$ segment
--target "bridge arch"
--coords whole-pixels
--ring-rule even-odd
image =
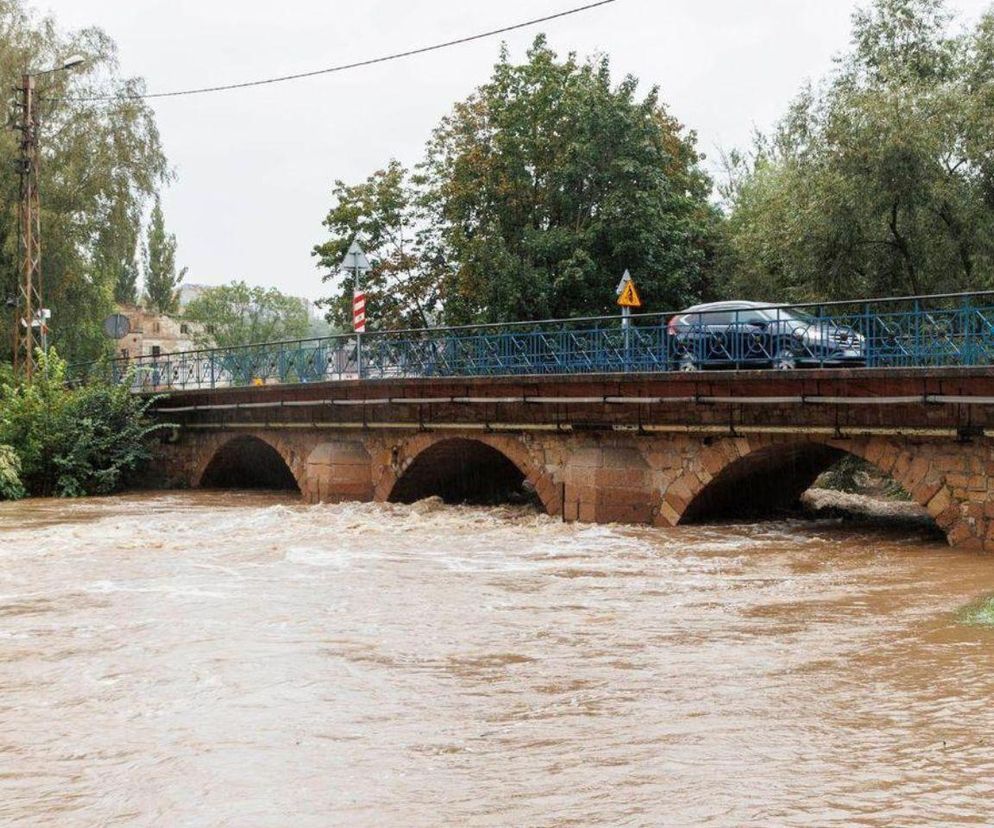
[[[302,491],[300,483],[293,470],[292,458],[279,445],[255,435],[244,434],[235,436],[225,435],[211,451],[205,453],[205,459],[195,478],[196,488],[270,489]]]
[[[439,496],[449,503],[485,504],[501,502],[531,492],[544,511],[551,514],[557,513],[560,507],[552,480],[521,441],[508,435],[419,435],[394,449],[394,465],[377,486],[376,499],[394,502],[410,503],[426,497]]]
[[[670,525],[703,522],[718,516],[738,518],[760,516],[793,505],[820,475],[847,453],[862,458],[903,487],[913,500],[926,509],[952,545],[980,550],[984,546],[988,526],[983,503],[971,501],[968,490],[957,486],[970,478],[971,447],[901,440],[875,436],[840,440],[824,437],[782,439],[774,435],[722,439],[702,448],[696,460],[665,491],[661,514]]]

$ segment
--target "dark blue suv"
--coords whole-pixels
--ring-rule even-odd
[[[727,301],[693,306],[674,316],[668,326],[676,369],[693,372],[708,367],[771,366],[780,370],[791,370],[800,366],[836,366],[865,364],[865,339],[852,327],[796,309],[749,301]]]

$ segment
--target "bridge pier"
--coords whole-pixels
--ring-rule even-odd
[[[320,442],[307,454],[300,485],[301,492],[305,499],[313,503],[333,503],[349,501],[368,501],[374,498],[373,461],[365,444],[361,440],[343,439]]]

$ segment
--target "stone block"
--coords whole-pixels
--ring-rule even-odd
[[[681,515],[668,502],[664,500],[659,507],[658,516],[665,521],[665,525],[676,526],[679,522]]]
[[[941,486],[934,495],[927,503],[926,507],[929,513],[934,517],[948,508],[952,501],[951,495],[949,491],[945,486]]]
[[[955,523],[947,532],[947,539],[950,545],[956,547],[961,547],[970,539],[981,540],[974,535],[974,529],[966,520]]]
[[[909,467],[906,473],[902,475],[906,488],[911,489],[923,480],[929,472],[929,462],[927,458],[920,456],[916,456],[910,463]]]
[[[929,479],[914,487],[911,492],[913,499],[921,505],[926,506],[930,501],[943,487],[941,480],[935,479]]]

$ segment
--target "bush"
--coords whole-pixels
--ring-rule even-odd
[[[25,496],[26,492],[20,479],[21,463],[13,448],[7,445],[0,445],[0,500],[15,500]]]
[[[864,459],[851,455],[846,455],[836,463],[816,480],[815,487],[851,493],[881,497],[897,500],[907,500],[911,497],[897,482],[882,474],[880,470]]]
[[[122,486],[131,472],[150,459],[150,434],[163,426],[152,423],[146,412],[153,400],[140,398],[130,392],[127,383],[118,385],[94,384],[69,389],[65,383],[65,363],[54,354],[40,357],[39,368],[31,385],[8,382],[0,387],[0,443],[12,446],[20,461],[20,479],[29,494],[41,496],[76,496],[111,493]]]

